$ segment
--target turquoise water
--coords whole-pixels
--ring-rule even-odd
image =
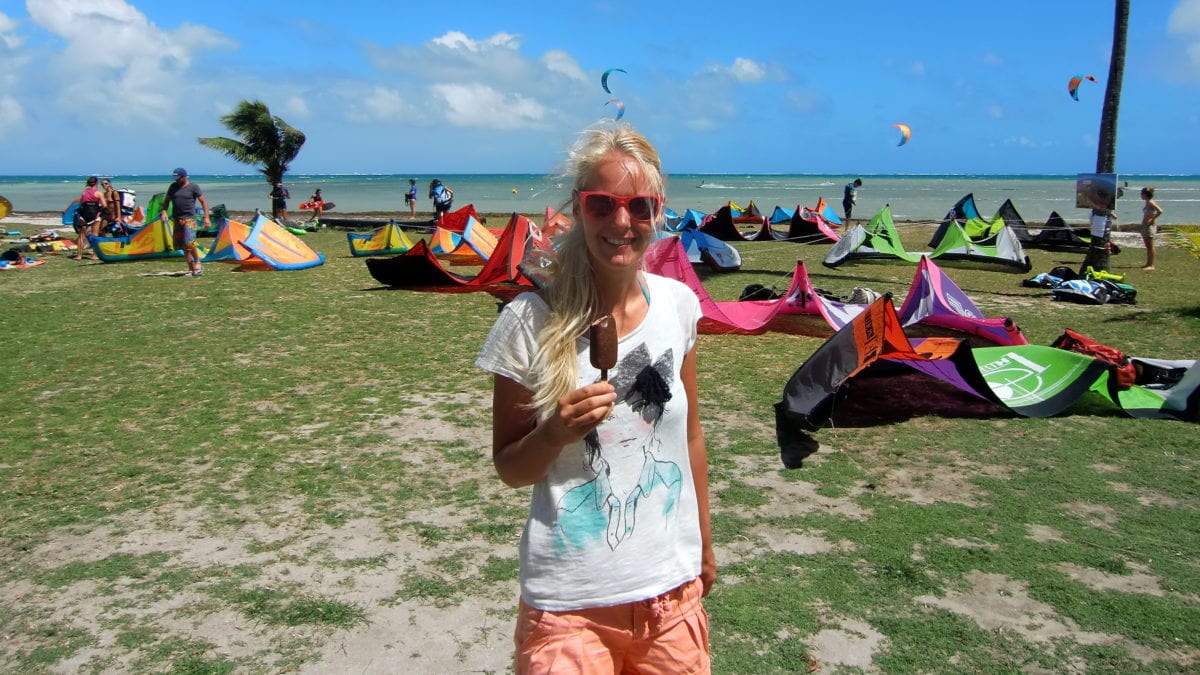
[[[928,176],[864,175],[854,216],[865,219],[889,203],[897,220],[936,221],[965,193],[974,193],[980,212],[990,217],[1005,199],[1011,198],[1022,216],[1030,222],[1044,221],[1051,211],[1057,211],[1070,222],[1085,223],[1086,211],[1074,207],[1074,176],[996,176],[962,175]],[[767,214],[777,205],[792,209],[798,204],[813,207],[821,196],[840,210],[842,187],[855,176],[811,175],[676,174],[668,177],[668,205],[677,211],[692,208],[709,214],[730,200],[743,206],[752,200]],[[467,174],[436,176],[455,189],[455,208],[471,203],[481,212],[541,213],[548,206],[558,207],[569,196],[569,185],[553,177],[531,174]],[[288,204],[295,217],[301,216],[297,206],[319,187],[327,200],[336,203],[335,213],[379,212],[406,216],[403,201],[410,176],[388,175],[289,175],[287,181],[292,198]],[[1200,176],[1121,176],[1129,185],[1117,206],[1118,223],[1140,223],[1142,202],[1136,197],[1142,185],[1156,186],[1156,200],[1164,210],[1160,224],[1200,223]],[[85,176],[0,176],[0,194],[10,200],[16,213],[60,211],[83,190]],[[233,211],[269,210],[268,185],[260,175],[197,175],[192,178],[203,187],[211,205],[224,204]],[[142,205],[169,185],[170,176],[114,176],[114,186],[135,190]],[[430,176],[418,176],[418,214],[427,215],[433,210],[427,195]]]

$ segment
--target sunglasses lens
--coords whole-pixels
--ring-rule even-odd
[[[612,195],[594,193],[587,195],[584,206],[586,211],[593,217],[602,219],[610,216],[616,211],[616,201]]]
[[[630,199],[628,203],[628,208],[632,217],[638,220],[650,220],[653,218],[655,209],[655,199],[645,196],[638,196]]]

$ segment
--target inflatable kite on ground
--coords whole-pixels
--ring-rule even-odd
[[[814,430],[828,424],[849,380],[881,360],[903,365],[949,385],[972,398],[987,401],[1025,417],[1046,417],[1062,413],[1090,390],[1135,417],[1200,421],[1200,363],[1194,360],[1169,361],[1133,358],[1128,363],[1061,348],[1026,345],[970,348],[964,341],[947,338],[909,339],[889,298],[876,301],[821,346],[789,379],[781,401],[776,404],[777,435],[782,445],[797,437],[797,430]],[[1107,347],[1095,354],[1118,352]],[[875,379],[886,387],[887,377]],[[908,400],[919,401],[923,398],[908,396]]]
[[[706,222],[709,217],[708,214],[692,209],[686,209],[683,214],[679,214],[669,208],[664,210],[665,230],[673,232],[679,232],[688,229],[698,228]]]
[[[240,263],[239,271],[261,270],[271,270],[288,271],[305,269],[321,265],[325,262],[324,254],[318,253],[274,220],[258,213],[249,227],[235,221],[226,221],[218,231],[213,247],[201,261],[219,261]]]
[[[468,204],[454,211],[445,213],[436,226],[459,234],[463,234],[471,220],[479,220],[479,215],[472,204]]]
[[[1086,249],[1090,244],[1090,233],[1087,227],[1070,227],[1056,211],[1052,211],[1043,227],[1035,233],[1030,230],[1010,199],[1006,199],[997,212],[997,217],[1003,218],[1007,226],[1011,228],[1025,247],[1053,250],[1073,250]]]
[[[678,236],[686,252],[689,261],[693,264],[706,264],[716,272],[725,272],[740,269],[742,262],[740,252],[729,244],[704,233],[693,227],[680,232]]]
[[[1017,271],[1028,272],[1032,266],[1014,232],[1000,223],[996,232],[985,240],[977,242],[971,239],[962,225],[952,220],[947,222],[939,243],[933,251],[928,253],[912,253],[905,250],[892,220],[889,206],[885,206],[866,226],[856,225],[833,246],[823,262],[826,267],[835,268],[847,262],[861,260],[901,260],[915,265],[924,256],[941,260],[997,264]],[[985,224],[988,229],[994,224]]]
[[[174,248],[173,233],[163,222],[160,216],[156,216],[149,224],[129,235],[121,237],[112,237],[88,236],[88,241],[100,260],[107,263],[156,258],[183,257],[183,251]]]
[[[1081,74],[1071,77],[1068,83],[1068,93],[1074,100],[1078,101],[1078,89],[1084,79],[1093,82],[1097,82],[1096,78],[1091,75],[1083,75]]]
[[[819,315],[834,329],[840,329],[861,312],[865,305],[831,300],[816,292],[809,280],[803,262],[798,262],[787,290],[778,299],[716,302],[707,291],[689,263],[681,242],[665,238],[653,244],[646,254],[646,271],[679,280],[692,289],[700,301],[703,319],[701,329],[706,332],[761,332],[777,315]],[[1007,345],[1028,343],[1011,319],[986,318],[963,291],[931,261],[925,260],[919,266],[903,305],[904,325],[934,326],[977,337],[990,343]]]
[[[351,255],[356,256],[391,255],[403,253],[411,249],[413,245],[396,221],[389,221],[388,224],[369,233],[346,233]]]
[[[893,124],[894,127],[899,129],[902,135],[901,139],[897,145],[897,147],[905,145],[910,140],[911,134],[911,130],[908,125],[901,123]]]
[[[502,285],[534,286],[519,267],[529,247],[536,244],[540,234],[533,229],[529,220],[522,215],[513,214],[508,224],[501,234],[488,261],[476,276],[470,277],[449,272],[431,251],[429,246],[422,240],[417,242],[412,249],[401,255],[390,258],[367,258],[365,262],[372,277],[384,285],[403,288],[461,286],[483,290],[487,287]]]
[[[241,244],[245,241],[251,230],[250,226],[235,220],[227,219],[220,223],[211,247],[200,261],[204,263],[221,261],[228,262],[239,262],[248,261],[253,258],[253,254]]]
[[[4,197],[0,195],[0,220],[8,216],[12,211],[12,205],[10,201]]]
[[[802,206],[797,206],[789,223],[789,228],[787,233],[782,239],[799,243],[812,244],[836,243],[841,237],[835,232],[825,220],[820,211],[822,203],[818,202],[818,210],[812,210]]]
[[[701,224],[699,230],[726,242],[749,241],[771,241],[778,238],[771,229],[767,218],[763,217],[753,202],[745,210],[730,201]],[[738,226],[752,225],[753,229],[744,230]]]

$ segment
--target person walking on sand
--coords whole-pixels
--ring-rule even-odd
[[[475,363],[493,375],[493,463],[500,480],[512,487],[534,486],[519,550],[520,604],[515,630],[515,672],[710,672],[707,615],[701,603],[717,578],[709,515],[707,454],[697,401],[697,323],[702,314],[697,296],[681,282],[644,272],[644,256],[662,222],[666,188],[659,157],[651,143],[627,124],[585,130],[569,156],[575,186],[569,202],[577,226],[565,233],[543,290],[523,293],[502,309]],[[588,330],[602,316],[612,331]]]
[[[313,212],[310,222],[314,220],[319,220],[320,216],[322,215],[325,201],[322,193],[322,189],[317,188],[310,197],[310,201]],[[302,204],[300,208],[304,208]]]
[[[190,181],[187,172],[184,168],[177,168],[172,172],[175,180],[168,188],[160,216],[165,224],[168,220],[166,205],[171,204],[174,219],[173,238],[175,248],[183,250],[188,267],[187,276],[198,277],[202,275],[202,268],[195,243],[196,231],[196,203],[199,202],[203,210],[203,220],[206,228],[211,226],[208,203],[199,185]]]
[[[845,185],[842,203],[846,221],[849,222],[852,215],[853,208],[856,204],[857,189],[862,186],[863,182],[861,178],[857,178]]]
[[[1164,212],[1154,200],[1155,187],[1143,187],[1139,195],[1144,201],[1140,231],[1146,250],[1146,264],[1140,269],[1147,270],[1154,270],[1156,259],[1155,241],[1154,236],[1157,229],[1156,219]]]
[[[451,209],[453,201],[453,190],[441,182],[440,179],[435,179],[430,183],[429,196],[434,201],[435,214],[434,218],[435,224],[440,223],[443,216]]]
[[[414,178],[409,180],[409,187],[405,197],[405,203],[408,207],[410,211],[410,219],[415,219],[416,215],[417,185],[417,180]]]
[[[287,225],[287,199],[290,198],[290,193],[286,187],[281,181],[274,184],[272,191],[268,195],[272,200],[272,216],[275,221],[283,225]]]
[[[88,242],[87,235],[98,236],[102,215],[108,211],[108,202],[104,192],[98,186],[99,179],[95,176],[89,176],[85,183],[86,187],[77,199],[71,201],[68,205],[68,210],[71,204],[79,204],[73,224],[77,234],[77,248],[72,260],[82,260],[85,247]]]

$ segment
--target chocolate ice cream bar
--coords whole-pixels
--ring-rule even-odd
[[[607,370],[614,367],[617,362],[617,332],[614,318],[610,315],[605,315],[593,322],[589,328],[590,358],[593,367],[600,369],[602,381],[607,381]]]

